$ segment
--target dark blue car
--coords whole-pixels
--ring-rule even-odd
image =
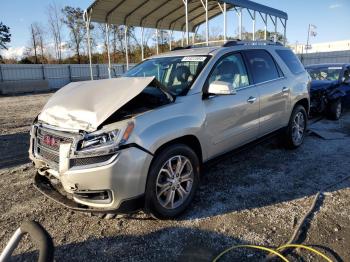
[[[325,113],[330,119],[336,120],[340,118],[343,108],[350,105],[350,64],[338,64],[335,63],[331,64],[325,64],[311,65],[305,67],[312,79],[310,91],[311,103],[311,114]]]

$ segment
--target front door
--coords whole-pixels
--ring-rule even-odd
[[[223,81],[232,84],[238,93],[230,95],[221,95],[213,96],[203,100],[204,106],[206,112],[205,129],[205,142],[209,158],[213,157],[238,147],[256,138],[258,134],[259,122],[259,97],[256,87],[251,85],[248,76],[241,54],[237,53],[227,55],[217,62],[209,77],[207,85],[215,81]]]

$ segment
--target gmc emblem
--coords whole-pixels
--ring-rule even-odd
[[[46,135],[45,135],[43,139],[43,143],[47,145],[52,147],[59,146],[59,142],[61,142],[53,137]]]

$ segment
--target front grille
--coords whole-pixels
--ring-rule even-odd
[[[54,163],[57,164],[59,163],[59,155],[52,153],[48,151],[43,148],[38,148],[38,151],[37,151],[40,156],[47,160],[49,160],[49,161]]]
[[[70,137],[55,133],[56,132],[50,132],[49,130],[39,127],[37,128],[36,139],[36,146],[35,151],[38,156],[39,156],[50,165],[50,163],[53,168],[57,169],[57,167],[59,163],[59,147],[60,143],[68,143],[72,144],[74,140],[73,137]],[[55,141],[51,143],[45,142],[45,139],[51,141]]]
[[[71,167],[77,166],[81,166],[94,164],[101,163],[108,161],[114,154],[109,154],[111,155],[105,155],[92,157],[82,158],[71,159],[70,164]]]

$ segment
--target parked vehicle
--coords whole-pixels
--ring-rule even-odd
[[[277,130],[283,129],[286,144],[291,148],[296,148],[303,143],[309,111],[309,76],[295,55],[287,48],[271,42],[255,42],[231,41],[222,46],[199,48],[185,48],[149,58],[130,70],[122,78],[71,83],[52,96],[36,119],[31,130],[30,156],[38,170],[35,180],[36,187],[44,194],[67,207],[81,211],[107,213],[120,213],[142,208],[156,217],[169,218],[177,216],[189,206],[198,187],[201,174],[201,165],[207,161]]]
[[[350,105],[350,64],[321,64],[317,65],[311,65],[305,67],[312,79],[310,92],[311,102],[311,113],[314,114],[325,113],[330,119],[337,120],[341,117],[342,110],[345,105]]]

